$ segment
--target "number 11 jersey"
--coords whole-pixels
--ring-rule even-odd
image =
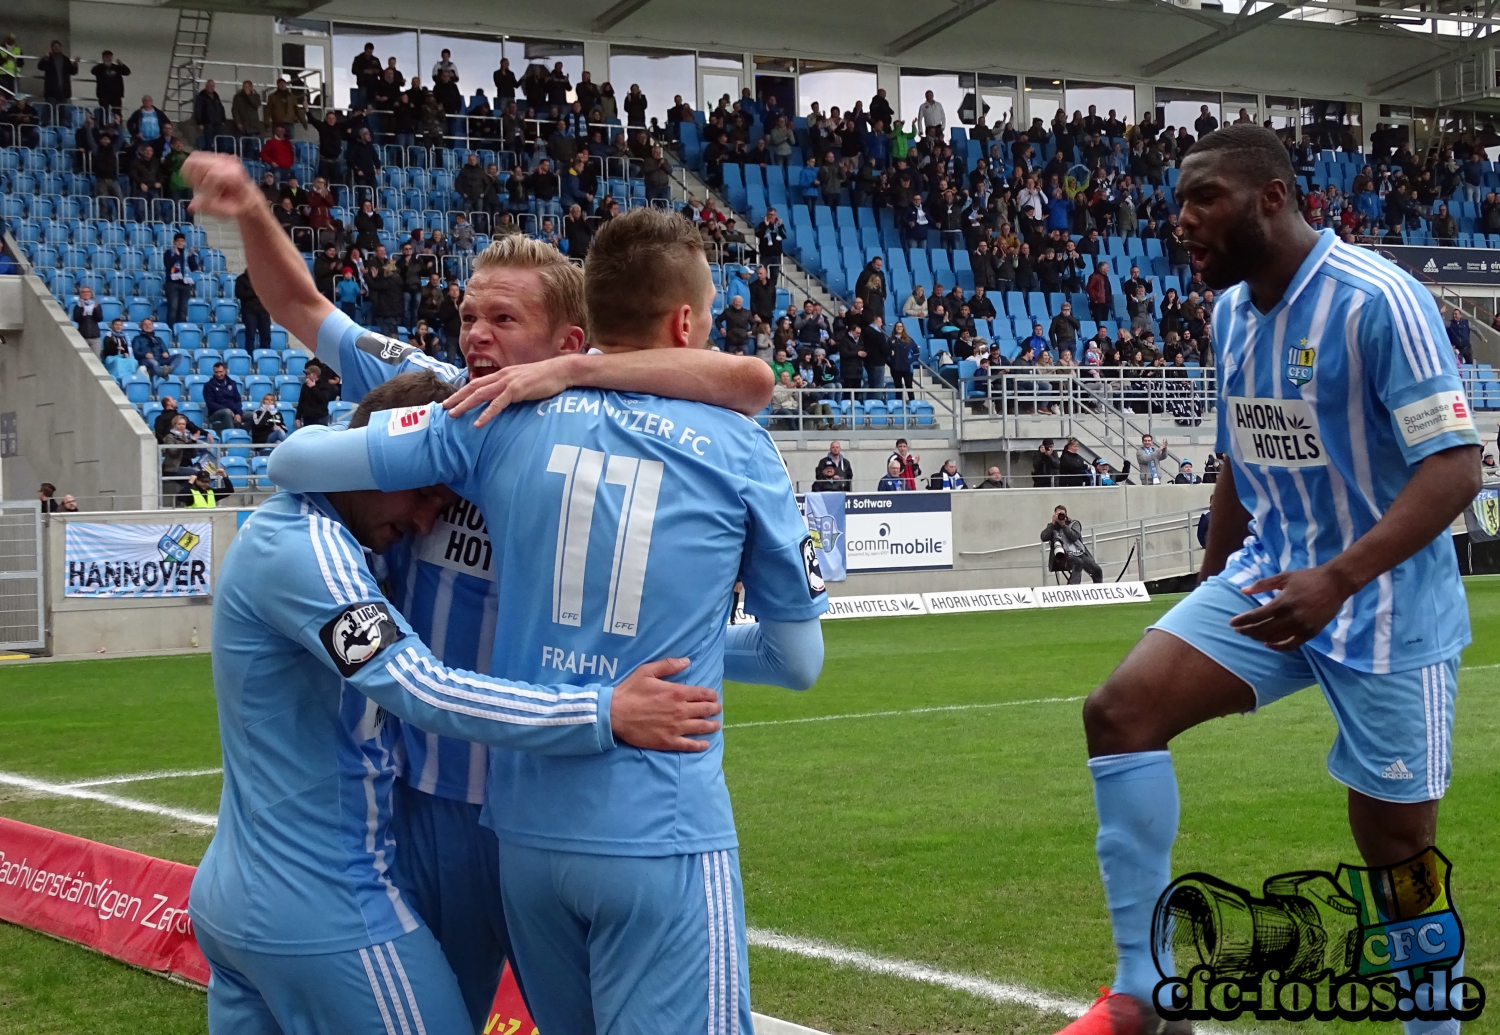
[[[697,403],[584,389],[512,408],[482,429],[472,427],[477,411],[453,420],[439,406],[377,413],[368,428],[369,459],[376,481],[386,490],[443,482],[480,505],[490,530],[500,595],[492,671],[517,679],[577,679],[615,685],[645,661],[686,656],[692,664],[676,681],[720,688],[726,623],[736,580],[746,583],[746,610],[762,619],[791,622],[815,619],[827,606],[821,575],[783,463],[765,430],[738,414]],[[492,751],[485,820],[503,840],[528,847],[595,854],[653,856],[701,853],[738,846],[722,765],[722,734],[714,734],[703,753],[651,752],[623,745],[589,760]]]

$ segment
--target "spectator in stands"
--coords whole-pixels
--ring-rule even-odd
[[[990,466],[987,471],[987,477],[975,488],[984,489],[1000,489],[1006,487],[1002,475],[1001,469],[997,466]]]
[[[886,475],[881,478],[877,486],[877,491],[885,492],[892,491],[904,491],[914,488],[914,485],[909,485],[900,462],[893,457],[888,462]]]
[[[175,501],[176,507],[203,509],[217,507],[219,500],[227,497],[233,493],[233,488],[224,472],[220,470],[218,485],[214,484],[213,477],[208,470],[198,469],[177,495]]]
[[[228,377],[226,364],[217,361],[212,368],[212,376],[203,386],[203,402],[211,427],[220,434],[236,425],[242,424],[242,400],[236,383]]]
[[[1437,213],[1432,221],[1432,233],[1440,246],[1455,246],[1459,232],[1458,221],[1449,212],[1447,203],[1439,204]]]
[[[463,293],[457,281],[452,279],[446,286],[444,295],[436,315],[436,325],[440,330],[449,355],[448,361],[458,366],[464,366],[462,354],[458,346],[462,323],[461,312]]]
[[[138,365],[134,358],[130,340],[124,331],[123,321],[119,316],[110,322],[108,331],[101,338],[99,347],[101,359],[108,371],[118,379],[137,371]]]
[[[48,482],[42,482],[38,490],[38,498],[41,502],[41,510],[45,513],[57,513],[61,508],[60,502],[55,499],[56,486]]]
[[[821,471],[825,466],[831,466],[835,474],[836,488],[823,491],[837,491],[846,492],[851,491],[853,476],[852,467],[848,459],[841,454],[841,443],[837,440],[830,442],[829,453],[817,464],[817,470]]]
[[[366,272],[366,285],[374,323],[380,332],[390,337],[396,337],[398,326],[403,316],[402,284],[394,263],[378,261],[379,252],[383,252],[383,247],[377,250],[377,259],[368,264]]]
[[[255,291],[248,269],[235,277],[235,298],[240,302],[240,318],[245,328],[245,346],[247,350],[266,349],[271,348],[271,323],[269,313]]]
[[[132,352],[137,363],[145,367],[149,375],[154,379],[162,377],[171,368],[172,362],[169,350],[162,338],[155,333],[154,321],[148,316],[140,322],[139,332],[132,341]]]
[[[120,172],[119,151],[115,148],[113,136],[107,132],[100,135],[98,148],[91,154],[95,179],[95,197],[115,199],[107,208],[101,205],[100,212],[101,217],[110,218],[120,218],[118,202],[123,201],[124,196],[119,180]]]
[[[38,60],[38,69],[42,74],[44,82],[43,98],[48,104],[68,105],[72,98],[71,77],[79,73],[81,58],[75,57],[70,59],[63,50],[61,40],[52,40],[47,53]]]
[[[920,284],[915,284],[912,292],[903,303],[902,312],[903,316],[919,319],[925,319],[928,315],[928,301],[924,286]]]
[[[646,126],[646,113],[648,106],[648,100],[638,84],[632,83],[623,101],[622,105],[626,114],[626,125],[633,128]]]
[[[810,491],[815,492],[846,492],[845,482],[838,478],[835,466],[831,460],[825,459],[817,466],[815,478]]]
[[[268,392],[263,395],[257,408],[249,414],[247,423],[252,443],[258,445],[275,445],[284,440],[286,436],[285,422],[278,405],[276,394]]]
[[[286,126],[278,124],[273,127],[271,138],[264,143],[260,152],[260,160],[267,165],[274,174],[275,181],[278,185],[289,175],[294,161],[294,154],[291,142],[286,138]]]
[[[913,372],[919,362],[920,350],[918,345],[910,336],[904,324],[897,322],[893,327],[886,346],[888,355],[887,362],[893,385],[899,391],[905,389],[908,404],[915,399],[913,379]]]
[[[1079,448],[1080,444],[1078,438],[1070,437],[1065,444],[1063,451],[1058,456],[1058,473],[1056,484],[1064,487],[1075,486],[1085,486],[1090,484],[1090,466],[1087,460],[1080,455]]]
[[[1174,480],[1174,484],[1199,484],[1203,481],[1198,475],[1194,473],[1192,461],[1188,460],[1182,460],[1179,465],[1179,472]]]
[[[148,94],[141,98],[141,106],[127,119],[126,128],[131,136],[131,143],[138,148],[144,145],[151,145],[159,154],[162,149],[167,120],[164,114],[154,104],[153,98]]]
[[[1450,308],[1449,319],[1446,328],[1450,344],[1465,365],[1474,363],[1471,342],[1471,328],[1469,322],[1459,307],[1455,306]]]
[[[379,59],[375,52],[375,44],[368,41],[364,46],[363,51],[352,60],[351,73],[355,78],[358,88],[367,94],[383,70]]]
[[[304,383],[301,388],[295,414],[295,421],[298,428],[310,425],[327,425],[329,421],[329,403],[338,397],[339,378],[331,370],[323,377],[325,368],[320,364],[310,362],[305,369]]]
[[[773,388],[771,407],[774,416],[770,426],[775,430],[795,430],[801,412],[800,399],[800,377],[794,385],[793,375],[782,369]]]
[[[1203,137],[1219,128],[1219,120],[1210,112],[1207,104],[1202,104],[1200,108],[1200,114],[1194,124],[1194,130],[1199,138]]]
[[[1033,485],[1037,487],[1053,487],[1056,483],[1060,468],[1060,460],[1055,450],[1053,439],[1043,439],[1037,450],[1033,463]]]
[[[73,308],[71,318],[83,338],[95,349],[100,349],[100,323],[102,316],[100,305],[94,298],[92,289],[86,285],[79,289],[78,299]]]
[[[1080,320],[1073,314],[1070,302],[1064,302],[1060,307],[1058,314],[1052,319],[1048,334],[1052,347],[1060,349],[1076,349],[1078,335],[1081,329]]]
[[[650,156],[641,163],[641,173],[644,180],[647,201],[670,201],[671,193],[671,164],[664,156],[662,149],[658,146],[652,148]]]
[[[100,62],[93,67],[90,73],[95,79],[95,94],[98,104],[105,111],[107,121],[110,113],[119,114],[123,108],[124,77],[131,75],[130,69],[124,63],[115,61],[112,51],[106,50],[102,52]]]
[[[178,419],[184,421],[181,430],[185,441],[194,442],[201,440],[204,436],[202,430],[178,411],[176,396],[164,393],[161,397],[162,411],[157,415],[153,429],[155,437],[159,443],[166,443],[168,434]]]
[[[355,137],[349,141],[345,154],[351,185],[373,187],[378,186],[378,171],[382,165],[373,142],[372,134],[368,128],[361,128]]]
[[[186,321],[187,306],[194,293],[195,275],[201,271],[201,263],[194,249],[187,247],[185,235],[179,231],[173,235],[172,246],[163,253],[162,267],[165,277],[163,287],[168,306],[167,324],[174,326],[178,323]]]
[[[755,347],[750,338],[751,310],[745,308],[743,297],[736,293],[731,299],[729,305],[715,319],[714,324],[723,333],[726,350],[741,353],[745,355],[754,355]]]
[[[932,475],[929,481],[928,488],[934,490],[946,490],[950,491],[966,489],[967,485],[963,477],[958,471],[956,462],[952,459],[947,459],[938,472]]]
[[[357,321],[359,304],[364,292],[362,285],[355,279],[353,267],[343,266],[341,278],[334,285],[334,299],[340,310],[352,319]]]
[[[906,482],[906,488],[912,490],[917,488],[916,479],[921,476],[920,457],[910,452],[907,440],[903,438],[897,438],[895,445],[895,450],[888,459],[888,464],[892,461],[897,462],[900,466],[901,473]]]
[[[919,136],[942,139],[945,135],[946,115],[942,105],[935,98],[933,91],[926,91],[924,102],[919,106],[914,125]]]
[[[1168,443],[1164,440],[1158,445],[1151,434],[1141,435],[1141,444],[1136,454],[1137,466],[1140,471],[1142,484],[1161,484],[1162,480],[1160,465],[1166,454]]]
[[[222,100],[217,93],[215,80],[210,79],[205,82],[204,88],[195,95],[193,109],[193,121],[197,128],[197,149],[202,150],[214,149],[216,139],[222,132],[227,117]]]
[[[242,82],[241,88],[234,96],[231,103],[230,118],[235,135],[241,138],[261,136],[263,127],[261,116],[261,99],[251,80],[247,79]]]

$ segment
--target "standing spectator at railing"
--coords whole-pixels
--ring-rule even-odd
[[[439,314],[443,303],[445,292],[437,272],[431,272],[422,288],[418,305],[418,317],[427,321],[431,327],[440,324]]]
[[[393,264],[372,262],[367,269],[367,287],[373,319],[379,331],[389,337],[395,337],[402,317],[402,286]]]
[[[432,65],[430,77],[435,83],[444,72],[448,73],[456,83],[459,79],[459,71],[451,59],[451,50],[445,47],[440,54],[440,59]]]
[[[502,58],[499,66],[492,75],[496,93],[496,107],[502,109],[515,99],[519,83],[512,69],[508,58]]]
[[[194,292],[195,275],[201,271],[201,263],[195,251],[187,246],[185,235],[180,232],[174,234],[171,247],[162,253],[162,267],[165,278],[163,288],[168,308],[168,325],[175,325],[186,320],[187,305]]]
[[[245,348],[250,351],[271,348],[271,323],[269,314],[259,297],[253,284],[248,269],[238,275],[235,282],[234,294],[240,305],[240,318],[245,328]]]
[[[744,307],[744,299],[740,294],[736,294],[731,298],[729,306],[724,309],[713,322],[723,333],[726,350],[753,356],[755,349],[750,339],[751,311]]]
[[[64,51],[60,40],[52,40],[47,53],[38,60],[38,67],[43,77],[44,84],[43,97],[48,104],[65,105],[70,103],[72,99],[71,77],[79,73],[81,58],[75,57],[70,59]]]
[[[172,360],[168,348],[163,340],[155,331],[154,321],[148,316],[140,322],[139,331],[132,341],[132,353],[137,363],[146,368],[148,373],[153,379],[161,377],[171,368]]]
[[[193,121],[197,129],[197,150],[209,150],[215,148],[215,140],[222,132],[226,119],[226,112],[222,101],[217,93],[215,80],[206,80],[204,87],[195,95],[193,107]]]
[[[418,111],[411,93],[398,93],[395,98],[392,110],[385,123],[392,135],[395,145],[403,150],[414,146],[418,129]]]
[[[163,176],[162,165],[152,145],[146,144],[138,149],[136,157],[130,165],[129,177],[131,184],[132,196],[152,201],[162,197]]]
[[[929,90],[925,94],[925,99],[918,109],[914,124],[914,128],[919,136],[943,138],[946,121],[946,114],[940,102],[936,101],[933,91]]]
[[[1459,232],[1458,223],[1455,217],[1450,214],[1447,203],[1439,204],[1438,210],[1432,221],[1432,233],[1440,246],[1454,246]]]
[[[661,147],[655,145],[651,150],[650,156],[641,163],[641,173],[644,180],[645,192],[648,201],[670,201],[671,193],[671,164],[665,157]]]
[[[342,121],[334,110],[330,109],[325,112],[323,120],[316,124],[319,140],[319,157],[318,176],[331,183],[344,181],[341,163],[345,143],[348,138],[349,126],[347,122]]]
[[[786,228],[775,208],[769,208],[765,217],[754,229],[759,263],[767,268],[769,281],[772,286],[776,285],[782,261],[783,248],[787,235]]]
[[[578,154],[581,142],[573,133],[564,119],[557,119],[552,125],[550,135],[547,139],[547,151],[558,170],[567,170]]]
[[[141,107],[131,114],[125,125],[131,137],[131,145],[138,148],[143,145],[151,145],[159,155],[168,124],[165,114],[154,105],[153,99],[149,94],[141,98]]]
[[[775,315],[776,292],[775,285],[769,280],[769,272],[765,265],[758,265],[754,277],[748,284],[749,306],[751,312],[769,325],[774,323]]]
[[[231,103],[230,118],[234,133],[239,138],[260,137],[263,129],[261,114],[261,99],[251,80],[247,79],[242,82],[240,90],[234,95]]]
[[[899,391],[905,389],[907,402],[914,401],[913,371],[917,365],[920,352],[919,346],[910,336],[904,324],[898,321],[894,324],[886,345],[887,351],[887,364],[894,387]]]
[[[553,171],[550,161],[544,158],[538,164],[535,171],[525,178],[525,187],[529,196],[528,207],[531,214],[539,216],[559,212],[557,201],[559,186],[558,177]]]
[[[1167,445],[1165,439],[1158,445],[1151,434],[1141,435],[1141,444],[1136,454],[1137,466],[1140,471],[1142,484],[1160,484],[1162,480],[1161,473],[1161,462],[1166,457]]]
[[[320,293],[331,302],[335,300],[335,286],[342,273],[343,263],[338,254],[337,247],[330,241],[314,259],[312,270],[315,285]]]
[[[418,110],[418,129],[423,147],[436,148],[444,146],[447,126],[446,117],[436,94],[429,94],[424,102]]]
[[[131,75],[129,67],[123,63],[115,60],[112,51],[106,50],[102,52],[100,62],[92,67],[90,74],[94,77],[96,99],[99,105],[105,111],[107,120],[110,113],[119,114],[123,107],[124,77]]]
[[[863,362],[866,388],[880,389],[885,387],[885,375],[887,366],[890,360],[890,343],[885,333],[883,316],[877,314],[870,316],[861,334],[861,341],[864,351]]]
[[[581,74],[581,78],[575,89],[576,102],[581,106],[582,113],[586,116],[592,113],[599,103],[601,92],[599,85],[593,82],[589,71],[585,70]]]
[[[447,285],[443,298],[436,315],[436,325],[440,332],[448,353],[448,362],[461,367],[464,362],[458,343],[462,324],[461,311],[463,300],[463,293],[456,280],[451,280]]]
[[[888,459],[888,465],[893,462],[899,464],[901,475],[905,482],[905,488],[914,491],[917,487],[917,478],[921,477],[920,457],[910,452],[908,443],[905,438],[897,438],[895,445],[895,449]]]
[[[467,204],[471,211],[479,210],[484,207],[484,199],[488,185],[484,169],[480,166],[478,153],[470,151],[464,166],[459,171],[454,180],[454,188]]]
[[[271,138],[264,143],[260,152],[260,160],[268,166],[278,184],[289,174],[294,162],[294,152],[290,142],[286,136],[286,127],[280,123],[273,127]]]
[[[447,116],[455,116],[463,112],[464,104],[462,94],[455,78],[448,73],[444,72],[435,77],[432,96],[436,98],[439,106]]]
[[[226,430],[243,423],[242,410],[243,404],[237,385],[228,377],[226,364],[217,361],[212,368],[212,376],[203,386],[203,402],[211,427],[221,435]]]
[[[355,79],[357,87],[364,93],[367,101],[370,90],[381,73],[382,67],[379,59],[375,52],[375,44],[367,41],[360,54],[356,55],[351,64],[351,73]]]
[[[647,96],[641,91],[639,84],[632,83],[622,103],[626,116],[626,125],[632,128],[646,126],[646,113],[648,106]]]
[[[1079,319],[1073,314],[1071,304],[1065,301],[1061,306],[1058,315],[1053,318],[1049,330],[1049,337],[1052,347],[1060,349],[1076,349],[1077,339],[1081,326]]]
[[[342,275],[334,284],[334,300],[339,309],[352,320],[358,321],[360,304],[364,291],[363,287],[355,277],[354,267],[345,265],[342,270]],[[247,339],[249,331],[247,324]]]
[[[404,81],[398,78],[399,72],[393,67],[388,67],[383,69],[372,85],[368,97],[368,104],[374,111],[387,112],[392,111],[404,85]]]
[[[545,103],[550,106],[555,106],[560,110],[569,103],[568,95],[572,90],[572,85],[562,61],[556,61],[553,68],[546,78],[546,98]]]
[[[306,108],[300,96],[291,90],[286,79],[278,77],[275,88],[265,101],[264,108],[264,119],[274,128],[283,129],[283,135],[289,137],[293,126],[299,124],[305,127],[308,123]]]

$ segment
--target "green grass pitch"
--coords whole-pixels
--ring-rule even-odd
[[[749,924],[757,928],[1083,1001],[1112,976],[1113,954],[1093,850],[1095,826],[1077,699],[1098,683],[1171,600],[1151,604],[951,616],[827,622],[827,657],[821,682],[807,694],[732,685],[726,691],[726,767],[739,825]],[[1275,872],[1357,861],[1345,819],[1345,793],[1323,770],[1335,726],[1315,689],[1252,716],[1221,720],[1182,736],[1173,746],[1183,800],[1174,872],[1201,869],[1250,888]],[[0,669],[0,771],[60,782],[140,772],[214,767],[220,763],[208,658],[186,656],[14,666]],[[1468,937],[1468,973],[1500,990],[1500,752],[1500,580],[1476,579],[1468,585],[1476,641],[1464,658],[1454,731],[1454,782],[1442,810],[1439,844],[1454,862],[1453,888]],[[49,938],[0,923],[0,1033],[193,1033],[206,1031],[203,995]],[[1047,1035],[1064,1017],[762,947],[751,949],[755,1009],[840,1035],[997,1032]],[[86,801],[41,796],[0,785],[0,815],[195,864],[209,840],[203,828]],[[207,776],[122,785],[108,791],[201,812],[215,812],[220,780]],[[980,707],[792,723],[784,720],[976,705]],[[1334,1029],[1395,1035],[1396,1026],[1334,1024]],[[1300,1026],[1250,1021],[1233,1027],[1286,1032]],[[1500,1029],[1500,1006],[1468,1030]]]

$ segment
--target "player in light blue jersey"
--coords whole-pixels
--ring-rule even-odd
[[[1330,775],[1346,786],[1353,838],[1368,866],[1394,866],[1435,844],[1438,802],[1448,786],[1450,733],[1459,654],[1470,641],[1467,606],[1447,528],[1480,489],[1479,443],[1436,305],[1428,291],[1396,265],[1309,228],[1295,205],[1295,173],[1276,134],[1247,124],[1205,135],[1184,160],[1176,191],[1190,251],[1208,286],[1222,291],[1212,322],[1218,372],[1218,450],[1227,460],[1212,497],[1209,537],[1199,587],[1155,625],[1085,705],[1084,716],[1099,822],[1097,849],[1120,962],[1111,993],[1065,1030],[1070,1035],[1127,1035],[1183,1028],[1186,1022],[1164,1023],[1151,1002],[1158,975],[1150,945],[1154,907],[1171,879],[1170,854],[1178,824],[1178,792],[1167,744],[1180,732],[1215,717],[1254,710],[1316,683],[1321,687],[1340,729],[1327,761]],[[1458,1020],[1406,1021],[1407,1031],[1457,1032]]]
[[[238,163],[209,160],[189,170],[200,179],[199,203],[238,220],[252,274],[273,287],[261,292],[274,319],[303,341],[316,342],[318,359],[341,373],[346,397],[357,399],[404,371],[427,371],[455,385],[515,365],[569,354],[568,383],[656,391],[757,412],[768,399],[771,378],[765,365],[704,353],[687,356],[667,370],[626,357],[583,357],[582,271],[545,243],[518,236],[498,240],[475,259],[464,297],[459,347],[467,362],[463,368],[438,362],[415,347],[357,325],[318,293],[303,263],[264,208]],[[394,880],[435,933],[457,976],[476,1029],[486,1022],[510,943],[499,895],[496,839],[479,821],[487,773],[486,747],[400,723],[395,755],[399,774],[392,830],[398,846]],[[491,542],[478,508],[461,498],[442,511],[431,529],[403,539],[386,554],[392,601],[440,661],[489,672],[497,606]]]
[[[617,671],[643,652],[679,651],[693,660],[684,677],[717,687],[725,671],[728,615],[735,581],[746,582],[746,607],[762,620],[730,645],[736,655],[751,655],[783,685],[810,686],[822,662],[818,622],[827,602],[811,545],[780,458],[765,432],[741,416],[695,403],[578,389],[505,412],[486,425],[439,410],[374,416],[368,429],[294,436],[272,456],[272,478],[298,486],[296,467],[314,472],[329,487],[389,486],[437,477],[479,504],[491,529],[504,640],[496,640],[494,671],[573,674]],[[514,751],[491,752],[486,821],[499,836],[501,882],[519,970],[541,1031],[585,1032],[751,1031],[743,910],[733,818],[721,768],[722,740],[712,735],[707,752],[688,759],[637,751],[617,765],[534,764]],[[698,238],[676,218],[638,209],[612,222],[596,238],[585,273],[590,326],[602,347],[635,350],[667,343],[701,348],[708,334],[713,289]],[[517,379],[539,376],[548,363],[516,369]],[[679,353],[657,352],[664,367]]]
[[[619,743],[661,750],[701,751],[685,734],[716,730],[717,694],[655,678],[682,670],[682,661],[644,666],[622,681],[606,674],[543,686],[497,679],[440,664],[380,593],[364,556],[430,524],[453,497],[449,490],[435,488],[394,493],[276,494],[243,524],[227,554],[214,604],[213,668],[225,765],[218,828],[192,883],[190,910],[199,943],[210,962],[209,1025],[213,1034],[462,1031],[471,1024],[455,980],[435,941],[391,879],[392,732],[387,710],[441,733],[516,749],[566,755],[609,752]]]

